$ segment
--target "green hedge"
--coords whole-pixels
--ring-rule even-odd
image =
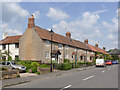
[[[58,67],[59,70],[70,70],[72,68],[72,64],[68,63],[62,63],[64,64],[59,64]]]

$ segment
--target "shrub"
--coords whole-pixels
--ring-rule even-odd
[[[89,66],[91,66],[93,64],[90,62],[85,63]]]
[[[37,67],[33,67],[31,68],[32,72],[32,73],[36,73],[37,71]]]
[[[40,72],[37,72],[38,75],[40,75]]]
[[[8,61],[11,61],[12,59],[12,57],[10,55],[8,58]]]
[[[70,63],[70,60],[68,59],[64,59],[64,63]]]
[[[64,64],[59,64],[58,69],[63,70],[70,70],[72,68],[72,64],[68,63],[62,63]]]
[[[31,65],[31,67],[38,67],[39,65],[40,64],[36,62],[32,62]]]
[[[38,67],[42,68],[49,68],[51,66],[44,64],[43,64]]]

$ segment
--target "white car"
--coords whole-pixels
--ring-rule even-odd
[[[26,72],[26,67],[21,65],[16,64],[14,61],[5,61],[0,64],[3,66],[10,66],[14,69],[17,69],[21,72]]]
[[[105,63],[104,59],[96,59],[96,67],[99,66],[101,66],[106,67],[106,63]]]

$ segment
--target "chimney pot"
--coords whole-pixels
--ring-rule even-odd
[[[3,39],[5,39],[8,35],[7,31],[6,33],[3,33]]]
[[[85,39],[84,42],[86,44],[88,44],[88,39]]]
[[[66,37],[71,38],[71,34],[72,33],[68,32],[66,33]]]
[[[95,47],[98,47],[98,44],[95,44]]]
[[[34,18],[34,16],[32,14],[30,18],[28,18],[28,28],[32,28],[35,27]]]
[[[107,50],[105,49],[107,48],[103,47],[104,50]]]

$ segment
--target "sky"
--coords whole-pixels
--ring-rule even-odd
[[[0,41],[2,38],[2,34],[6,32],[7,32],[9,36],[18,35],[22,35],[26,29],[27,28],[28,18],[33,14],[35,18],[35,25],[48,30],[53,29],[55,33],[57,33],[65,36],[65,33],[69,31],[70,31],[72,35],[70,36],[74,39],[84,42],[85,39],[88,39],[88,43],[92,45],[94,45],[97,43],[98,43],[100,48],[106,47],[107,50],[111,49],[118,48],[118,10],[119,12],[118,6],[118,2],[22,2],[21,1],[19,2],[2,2],[2,10],[0,9],[2,12],[2,19],[0,19],[0,26],[2,30],[2,32],[0,32]]]

